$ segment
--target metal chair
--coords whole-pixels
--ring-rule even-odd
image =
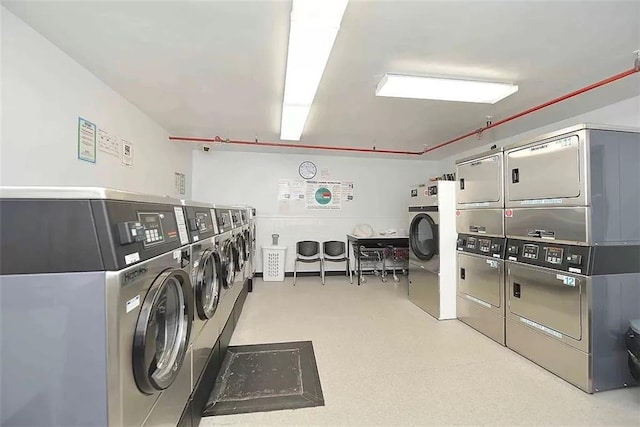
[[[350,261],[347,255],[346,246],[343,241],[328,241],[323,243],[323,264],[326,262],[346,262],[346,275],[348,275],[350,279],[350,283],[353,284],[352,272],[350,268]],[[323,278],[322,280],[324,285],[324,267],[322,272]]]
[[[293,285],[295,285],[297,274],[297,263],[300,262],[307,263],[320,262],[320,273],[323,286],[324,284],[324,265],[323,260],[320,254],[320,246],[318,241],[300,241],[296,243],[296,257],[294,265],[294,278]]]

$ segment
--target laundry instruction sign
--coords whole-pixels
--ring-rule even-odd
[[[305,209],[318,209],[337,210],[341,209],[342,199],[342,183],[339,181],[307,181],[306,186]]]

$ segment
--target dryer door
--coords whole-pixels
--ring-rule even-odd
[[[203,252],[200,260],[196,277],[195,290],[195,305],[197,314],[200,319],[205,320],[212,318],[216,310],[219,300],[220,293],[219,268],[219,264],[214,253],[208,249]]]
[[[132,360],[135,381],[139,389],[144,393],[149,394],[166,389],[172,384],[181,368],[187,348],[191,329],[192,307],[192,301],[189,297],[191,289],[191,284],[188,276],[184,271],[176,269],[167,269],[158,276],[149,289],[142,304],[134,335]]]
[[[414,216],[410,224],[409,239],[409,244],[411,251],[410,255],[422,261],[428,261],[438,254],[438,234],[437,213],[431,212],[429,213],[419,213]],[[433,220],[435,216],[436,221]]]

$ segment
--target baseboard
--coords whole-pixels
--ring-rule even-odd
[[[298,272],[296,277],[305,277],[320,276],[320,271],[305,271],[303,272]],[[325,276],[347,276],[344,270],[341,271],[329,271],[325,272]],[[263,272],[256,272],[253,277],[263,278]],[[293,277],[293,272],[285,272],[285,277]]]

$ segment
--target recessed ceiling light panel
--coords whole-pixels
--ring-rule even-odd
[[[385,74],[379,83],[376,90],[376,96],[438,100],[493,104],[518,91],[518,86],[513,84],[468,80],[433,77],[428,77],[392,74]]]

